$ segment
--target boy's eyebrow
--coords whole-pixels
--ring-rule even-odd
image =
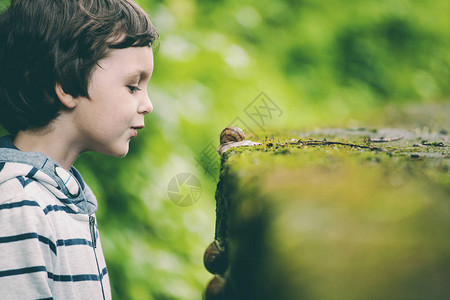
[[[139,77],[139,81],[140,80],[151,77],[150,76],[150,75],[147,71],[143,70],[136,70],[134,71],[129,73],[125,75],[127,80],[131,80],[137,78],[135,77]]]

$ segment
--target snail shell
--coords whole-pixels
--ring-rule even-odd
[[[210,273],[215,274],[224,274],[228,266],[226,255],[224,251],[219,242],[215,240],[208,246],[205,252],[204,257],[204,266]]]
[[[221,133],[220,136],[220,143],[223,144],[231,142],[239,142],[244,140],[245,139],[245,135],[242,129],[239,128],[234,126],[233,126],[225,128]]]
[[[227,284],[226,280],[223,276],[216,275],[209,283],[206,289],[205,294],[205,299],[208,300],[226,300],[233,299],[230,289]]]

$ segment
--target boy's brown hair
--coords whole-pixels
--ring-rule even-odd
[[[159,36],[148,16],[138,5],[128,0],[12,0],[9,8],[0,15],[0,122],[12,135],[21,130],[42,128],[49,124],[63,108],[55,92],[55,85],[59,82],[65,92],[75,97],[81,96],[89,98],[88,89],[90,77],[99,60],[105,58],[111,50],[131,47],[152,46]]]

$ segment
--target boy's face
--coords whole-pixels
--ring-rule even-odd
[[[92,73],[88,88],[88,92],[91,99],[80,97],[77,104],[72,113],[74,126],[77,138],[77,146],[83,151],[93,151],[119,157],[126,155],[128,151],[130,139],[136,137],[137,130],[144,127],[144,115],[151,112],[153,108],[147,93],[147,85],[153,71],[153,58],[152,47],[131,47],[123,49],[115,49],[105,58],[100,61]]]

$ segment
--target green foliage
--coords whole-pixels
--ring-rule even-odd
[[[218,164],[218,156],[206,157],[200,153],[210,142],[218,147],[218,133],[236,117],[246,117],[244,110],[262,90],[283,110],[283,115],[267,124],[275,128],[310,128],[316,126],[341,125],[358,115],[365,115],[388,104],[446,101],[449,95],[450,33],[447,18],[450,2],[441,0],[384,0],[378,1],[298,0],[262,1],[236,0],[206,1],[182,0],[137,0],[149,13],[161,36],[159,49],[155,56],[155,68],[149,91],[155,111],[147,117],[147,128],[132,142],[130,155],[121,160],[90,153],[82,156],[76,164],[99,199],[99,223],[111,277],[113,292],[116,299],[200,299],[201,292],[210,277],[202,266],[203,251],[214,236],[215,205],[214,200],[215,181],[197,164],[197,160]],[[191,172],[202,181],[203,193],[198,203],[191,208],[179,208],[168,201],[167,186],[171,178],[181,172]],[[259,128],[247,118],[248,126],[264,135]],[[8,0],[0,0],[0,8],[7,7]]]

